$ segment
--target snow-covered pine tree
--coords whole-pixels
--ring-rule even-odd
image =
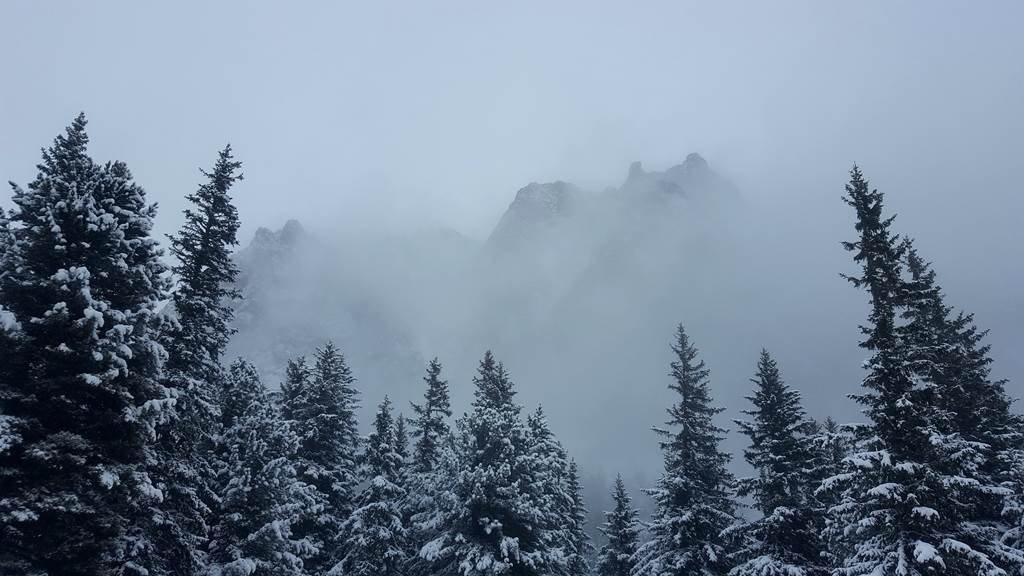
[[[599,551],[596,567],[597,576],[631,576],[634,565],[634,556],[638,548],[641,528],[637,510],[632,507],[632,501],[620,474],[616,478],[612,494],[614,505],[613,510],[605,512],[605,521],[600,528],[607,541]]]
[[[291,424],[301,441],[295,460],[300,480],[315,487],[323,512],[306,518],[295,527],[297,535],[310,540],[321,552],[307,562],[307,568],[311,574],[323,574],[339,562],[340,543],[336,541],[342,524],[352,511],[354,494],[358,478],[356,459],[359,442],[357,416],[359,391],[354,387],[355,380],[343,356],[333,343],[329,342],[316,351],[314,365],[311,371],[306,370],[304,360],[290,363],[286,385],[283,390],[282,415]]]
[[[547,549],[561,549],[566,557],[566,574],[570,567],[576,534],[573,530],[574,501],[569,482],[569,464],[565,450],[550,429],[547,417],[541,405],[527,417],[527,442],[531,459],[532,479],[529,485],[532,497],[540,514],[537,522],[542,528],[539,533],[545,540],[543,544]]]
[[[81,114],[43,155],[38,174],[26,189],[14,186],[11,234],[0,273],[0,322],[5,331],[0,401],[0,537],[0,571],[12,573],[85,574],[133,573],[135,552],[152,546],[134,527],[141,506],[158,497],[145,470],[154,423],[167,406],[167,394],[159,383],[163,352],[157,342],[157,310],[167,291],[158,245],[150,235],[155,209],[122,163],[95,164],[87,154],[86,119]]]
[[[282,415],[287,419],[290,412],[288,406],[294,402],[299,395],[305,392],[309,384],[312,374],[305,356],[301,356],[293,359],[289,359],[286,366],[285,379],[281,384],[279,401],[280,400]]]
[[[550,549],[544,545],[550,541],[543,529],[543,515],[530,484],[534,473],[527,431],[520,418],[521,407],[514,402],[515,390],[505,370],[488,351],[481,362],[474,383],[476,387],[472,411],[459,420],[453,446],[446,450],[440,464],[442,484],[437,488],[433,509],[420,520],[420,526],[433,527],[437,535],[420,549],[420,556],[429,563],[430,574],[473,576],[508,574],[538,575],[563,573],[565,569],[565,558],[561,549]]]
[[[413,456],[415,468],[421,472],[432,470],[437,461],[440,443],[451,433],[447,420],[452,415],[448,383],[440,377],[442,367],[436,356],[428,365],[424,380],[426,384],[423,404],[412,403],[414,417],[409,419],[414,428],[413,435],[415,439]]]
[[[396,450],[400,457],[403,465],[403,469],[408,462],[409,454],[409,442],[408,433],[406,425],[406,420],[403,414],[400,412],[395,421],[395,440]]]
[[[10,221],[6,209],[0,208],[0,276],[2,276],[7,267],[3,264],[5,256],[13,244],[14,240],[10,227]],[[0,278],[0,289],[2,289],[2,278]]]
[[[292,463],[300,441],[286,421],[282,420],[269,398],[254,367],[240,358],[232,364],[221,395],[223,433],[218,440],[224,454],[217,476],[221,506],[211,533],[209,575],[214,576],[306,576],[302,559],[316,551],[309,542],[292,534],[292,525],[304,515],[318,512],[318,504],[312,487],[300,481]]]
[[[587,576],[592,573],[589,560],[595,551],[589,535],[586,530],[586,517],[587,513],[579,471],[575,460],[570,460],[566,477],[568,481],[567,490],[570,502],[570,512],[564,519],[568,526],[568,559],[567,573],[571,576]]]
[[[397,576],[405,574],[404,568],[407,561],[407,529],[404,523],[402,503],[405,497],[405,488],[401,486],[402,458],[398,450],[396,432],[389,399],[385,397],[376,414],[373,431],[367,440],[363,463],[366,486],[357,497],[355,509],[342,527],[343,543],[342,560],[330,571],[331,575],[360,576]]]
[[[742,411],[752,420],[735,420],[741,431],[750,439],[750,447],[744,451],[745,460],[757,471],[757,476],[740,479],[737,484],[737,494],[751,497],[761,517],[739,528],[740,547],[731,555],[738,563],[729,573],[733,576],[805,576],[826,574],[826,570],[821,561],[821,543],[815,518],[817,510],[808,486],[813,480],[810,476],[816,454],[808,441],[814,429],[814,423],[807,418],[800,402],[800,394],[783,383],[776,361],[763,349],[757,364],[754,395],[748,397],[754,408]]]
[[[649,527],[652,539],[640,548],[634,558],[634,576],[722,575],[728,571],[729,565],[722,532],[735,523],[735,505],[731,498],[733,478],[726,468],[729,456],[718,447],[725,431],[714,424],[713,418],[723,410],[712,406],[709,388],[709,372],[681,324],[671,347],[676,357],[671,363],[671,388],[680,398],[667,410],[670,417],[666,424],[678,430],[653,428],[664,439],[660,443],[664,456],[664,471],[656,488],[648,490],[657,507]]]
[[[890,229],[892,218],[883,218],[883,195],[870,187],[858,167],[854,166],[844,199],[856,211],[858,239],[843,244],[861,267],[860,275],[846,277],[857,287],[869,291],[871,308],[861,346],[871,352],[863,385],[867,390],[856,397],[870,420],[870,433],[847,459],[844,472],[825,481],[824,491],[839,490],[842,496],[829,515],[830,533],[842,535],[843,564],[839,571],[845,575],[894,574],[913,576],[940,573],[1002,574],[984,551],[958,539],[959,526],[969,504],[958,499],[972,490],[957,476],[948,474],[944,464],[962,445],[944,430],[948,416],[941,403],[941,389],[921,372],[919,360],[925,352],[897,321],[907,302],[907,286],[902,277],[902,262],[907,248]]]
[[[405,514],[408,520],[411,553],[408,568],[410,574],[427,574],[430,566],[418,553],[423,544],[434,539],[438,533],[438,527],[431,522],[437,518],[436,507],[443,506],[437,498],[450,480],[444,476],[447,471],[439,469],[443,454],[451,448],[451,431],[447,419],[452,416],[448,384],[441,376],[442,365],[436,357],[428,363],[424,381],[426,385],[422,404],[412,403],[413,416],[409,420],[412,426],[413,443],[411,461],[406,472],[407,495],[405,505]],[[447,462],[452,462],[454,458],[447,458]]]
[[[822,542],[822,564],[831,570],[840,567],[847,552],[843,549],[842,534],[830,530],[827,521],[829,510],[839,502],[841,496],[834,490],[821,489],[824,481],[843,472],[846,458],[851,455],[855,445],[856,431],[864,427],[857,425],[839,425],[832,417],[828,417],[821,423],[815,422],[815,428],[810,439],[810,446],[813,451],[814,457],[808,474],[810,482],[807,486],[807,497],[814,507],[814,518],[817,532]]]
[[[179,281],[172,300],[178,325],[172,334],[168,367],[213,388],[222,372],[220,358],[233,331],[229,326],[233,316],[232,301],[241,296],[233,287],[238,271],[230,252],[238,244],[237,235],[240,223],[229,192],[236,181],[242,180],[241,164],[232,157],[231,146],[227,145],[219,154],[211,172],[201,171],[207,180],[193,193],[186,197],[193,206],[184,211],[185,223],[177,235],[170,237],[171,252],[179,262],[173,269]]]
[[[901,315],[905,322],[900,329],[910,351],[910,362],[918,378],[934,386],[939,408],[943,415],[938,425],[943,435],[936,466],[952,480],[946,483],[955,487],[956,501],[962,505],[955,510],[958,522],[955,532],[955,539],[986,555],[1007,573],[1024,572],[1024,551],[1004,540],[1003,513],[1008,495],[1000,480],[1013,475],[1005,465],[1021,447],[1020,420],[1009,412],[1011,402],[1001,381],[990,381],[988,347],[982,343],[986,332],[977,330],[971,315],[960,313],[954,316],[952,307],[945,304],[943,292],[930,265],[921,258],[911,240],[905,239],[902,245],[908,277],[904,287],[905,306]]]
[[[173,311],[165,325],[161,340],[169,354],[163,380],[175,402],[160,427],[154,448],[156,456],[149,470],[154,482],[163,494],[163,501],[150,510],[150,524],[146,529],[155,543],[154,554],[144,562],[152,576],[167,574],[189,576],[201,570],[205,562],[204,551],[209,529],[207,522],[216,498],[211,481],[216,464],[211,461],[212,435],[217,433],[217,395],[224,375],[220,360],[231,332],[232,301],[239,296],[231,286],[238,272],[231,258],[231,250],[237,243],[238,215],[229,195],[232,184],[243,177],[237,173],[241,164],[233,159],[229,145],[221,151],[211,172],[202,171],[206,181],[187,197],[192,206],[185,210],[185,223],[177,235],[170,237],[171,252],[178,261],[172,269],[178,282],[171,299]]]

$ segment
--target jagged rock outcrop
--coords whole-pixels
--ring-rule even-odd
[[[488,243],[495,247],[510,248],[516,246],[520,241],[536,236],[558,226],[560,222],[573,216],[579,202],[581,194],[580,190],[571,184],[561,181],[547,183],[532,183],[520,189],[492,233]]]

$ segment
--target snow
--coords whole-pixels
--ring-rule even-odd
[[[16,419],[11,416],[0,414],[0,455],[18,443],[22,439],[15,429]]]
[[[13,313],[7,310],[0,304],[0,330],[7,332],[14,332],[20,330],[21,326]]]
[[[109,489],[114,487],[120,480],[118,476],[112,472],[108,470],[103,470],[100,474],[100,481],[105,487]]]
[[[922,564],[933,563],[937,563],[944,567],[945,565],[939,551],[932,545],[919,540],[915,543],[913,552],[914,558],[917,562]]]

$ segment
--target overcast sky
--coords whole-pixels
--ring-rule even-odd
[[[1024,2],[630,2],[400,3],[280,2],[41,2],[13,0],[0,5],[0,176],[24,183],[32,177],[39,150],[81,109],[87,112],[96,157],[124,159],[163,210],[159,225],[168,230],[177,227],[183,195],[195,187],[198,167],[211,163],[219,146],[232,141],[249,178],[237,196],[247,232],[292,216],[311,220],[325,215],[324,207],[383,212],[393,219],[426,216],[479,237],[488,232],[515,189],[532,180],[566,179],[597,187],[619,183],[632,159],[658,168],[697,150],[754,195],[769,181],[834,198],[851,161],[860,161],[874,181],[907,200],[928,200],[936,214],[956,214],[980,234],[1016,234],[1024,122]]]
[[[509,2],[166,2],[45,2],[10,0],[0,4],[0,177],[22,183],[31,180],[42,148],[82,109],[89,116],[94,158],[125,160],[160,209],[158,232],[176,230],[186,195],[226,141],[233,144],[247,176],[235,194],[243,220],[243,243],[258,226],[277,227],[293,216],[320,230],[359,223],[396,228],[443,225],[485,239],[518,188],[531,181],[569,180],[593,190],[621,183],[632,160],[660,170],[698,151],[777,226],[776,246],[808,257],[808,268],[833,277],[848,260],[837,244],[851,235],[850,213],[839,200],[850,164],[858,161],[899,217],[898,229],[918,238],[918,246],[936,265],[953,302],[977,312],[982,325],[993,329],[998,373],[1015,379],[1010,391],[1024,393],[1024,302],[1020,296],[1024,273],[1024,33],[1024,2]]]

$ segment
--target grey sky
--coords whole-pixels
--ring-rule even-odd
[[[160,227],[174,229],[183,195],[196,183],[196,166],[209,164],[217,148],[230,139],[251,178],[237,194],[247,230],[285,218],[323,215],[322,205],[430,216],[476,235],[486,234],[515,189],[531,180],[569,179],[584,184],[617,184],[631,159],[660,167],[698,150],[752,195],[766,179],[833,198],[848,166],[855,159],[894,195],[933,200],[936,213],[957,213],[991,232],[1006,232],[1016,221],[1004,203],[1019,195],[1006,187],[1021,166],[1024,88],[1023,4],[1016,2],[706,2],[663,2],[370,3],[183,2],[165,3],[12,1],[0,7],[5,32],[0,37],[0,174],[21,182],[31,177],[39,151],[80,109],[89,113],[95,156],[124,159],[163,208]]]
[[[0,176],[23,184],[32,178],[39,151],[81,110],[88,112],[94,158],[124,160],[160,207],[159,232],[176,230],[186,195],[226,141],[233,144],[247,176],[235,195],[243,218],[243,243],[259,225],[277,227],[292,216],[315,228],[362,225],[399,229],[440,224],[484,239],[518,188],[531,181],[568,180],[595,190],[622,182],[630,160],[661,170],[696,150],[736,184],[760,216],[764,244],[785,252],[793,267],[812,271],[815,285],[826,285],[850,265],[838,242],[851,236],[850,213],[839,200],[849,166],[857,160],[900,217],[898,229],[916,237],[924,254],[934,261],[953,303],[977,312],[981,325],[992,328],[999,375],[1014,378],[1013,394],[1024,393],[1024,304],[1020,296],[1024,273],[1022,174],[1024,167],[1024,2],[565,2],[465,3],[45,2],[12,0],[0,6]]]

